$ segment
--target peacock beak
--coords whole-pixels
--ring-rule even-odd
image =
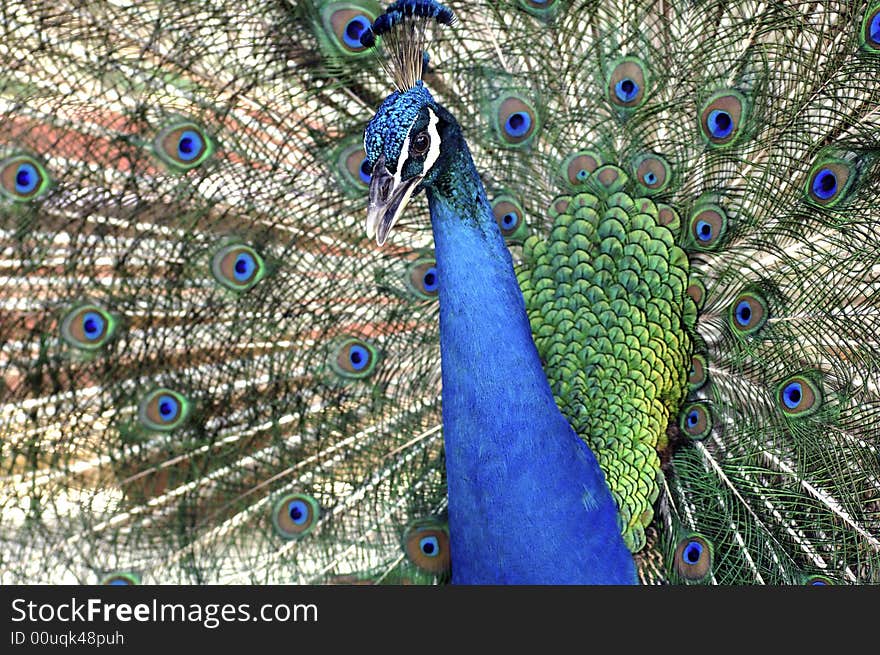
[[[396,221],[402,213],[423,176],[418,175],[406,180],[400,180],[399,171],[394,176],[390,173],[385,165],[384,156],[379,158],[374,166],[370,185],[368,211],[366,223],[366,232],[368,237],[375,235],[378,245],[383,245]]]

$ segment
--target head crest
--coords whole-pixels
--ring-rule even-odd
[[[369,29],[365,30],[360,37],[361,44],[366,47],[377,47],[382,65],[392,78],[398,90],[405,91],[415,86],[421,79],[427,55],[425,48],[428,39],[426,35],[427,27],[434,21],[440,24],[451,25],[455,19],[453,12],[434,0],[397,0],[388,7],[385,13],[378,17]],[[381,47],[377,45],[376,36],[382,37]]]

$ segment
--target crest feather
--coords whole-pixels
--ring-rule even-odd
[[[456,20],[453,12],[434,0],[398,0],[391,4],[385,12],[375,20],[371,27],[361,35],[361,44],[367,47],[375,47],[383,67],[388,73],[399,91],[405,91],[415,86],[422,78],[424,66],[427,60],[426,44],[429,39],[429,26],[435,22],[439,24],[450,25]],[[378,43],[376,37],[383,37]]]

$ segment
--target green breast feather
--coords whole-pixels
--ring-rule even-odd
[[[628,546],[634,553],[645,547],[645,529],[653,519],[652,507],[659,495],[661,480],[659,451],[667,446],[666,432],[671,412],[676,412],[685,394],[691,342],[686,324],[697,311],[688,293],[688,261],[684,251],[675,244],[672,229],[678,221],[671,209],[660,210],[651,199],[634,197],[626,174],[615,166],[604,166],[592,174],[580,193],[559,198],[551,205],[556,214],[548,238],[528,237],[523,248],[525,261],[518,272],[537,346],[559,407],[596,454],[620,509],[621,528]]]

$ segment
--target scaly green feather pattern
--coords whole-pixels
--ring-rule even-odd
[[[619,509],[624,539],[634,553],[646,544],[645,529],[653,519],[653,506],[661,490],[659,450],[667,447],[666,428],[672,411],[680,405],[685,391],[685,371],[691,347],[684,316],[696,312],[687,293],[688,263],[684,252],[674,244],[672,232],[659,222],[657,207],[648,199],[635,200],[625,193],[628,176],[617,167],[602,166],[590,176],[582,192],[554,203],[566,207],[555,219],[549,238],[530,237],[525,244],[520,280],[529,311],[533,332],[558,404],[578,434],[584,435],[605,473]]]

